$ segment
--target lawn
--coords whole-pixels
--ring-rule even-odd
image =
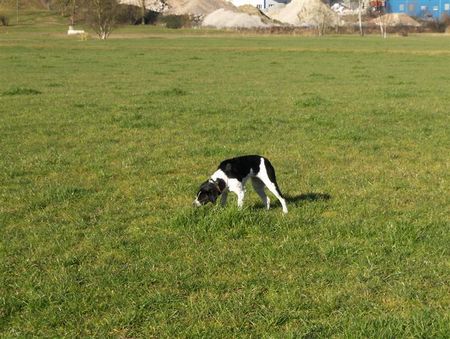
[[[415,36],[390,38],[345,36],[314,37],[241,35],[228,32],[176,31],[137,27],[117,30],[107,42],[65,37],[63,26],[19,26],[0,31],[0,310],[0,337],[87,337],[369,337],[450,337],[449,168],[450,36]],[[289,214],[284,215],[274,197],[271,211],[266,211],[250,187],[242,210],[238,210],[233,195],[226,209],[210,205],[195,210],[191,204],[199,184],[212,174],[221,160],[238,155],[256,153],[269,157],[277,170],[278,182],[288,201]]]

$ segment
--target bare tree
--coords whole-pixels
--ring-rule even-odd
[[[17,10],[19,6],[19,4],[18,0],[1,0],[0,1],[0,10],[2,9],[1,7],[4,6],[8,7],[6,8],[10,8],[14,5],[17,4]],[[18,20],[18,11],[17,13],[17,22]],[[17,1],[17,3],[15,2]]]
[[[313,27],[317,30],[317,34],[320,36],[324,35],[329,27],[336,26],[338,25],[338,18],[336,14],[326,5],[320,1],[314,1],[309,4],[309,6],[302,9],[298,15],[309,25]]]
[[[72,5],[72,0],[52,0],[50,3],[51,8],[60,12],[61,16],[65,16],[70,7],[71,3]]]
[[[359,24],[360,36],[364,36],[364,32],[362,24],[362,12],[364,5],[364,0],[358,0],[358,20]]]
[[[333,12],[329,11],[327,7],[321,7],[318,14],[317,19],[317,28],[319,36],[321,36],[325,34],[327,29],[334,26],[338,27],[338,16]]]
[[[16,13],[16,23],[19,24],[19,14],[21,7],[21,1],[19,0],[0,0],[0,5],[5,5],[10,8],[15,7]]]
[[[60,12],[61,16],[65,16],[69,14],[70,12],[70,21],[72,26],[74,25],[78,7],[77,0],[53,0],[49,2],[49,4],[52,9],[57,10]]]
[[[388,15],[380,15],[377,19],[377,25],[379,25],[380,29],[381,36],[384,38],[387,38],[387,28],[390,23],[390,16]]]
[[[88,22],[92,28],[102,40],[106,40],[109,36],[114,28],[115,28],[118,9],[118,5],[117,0],[85,0],[84,4],[86,9],[86,18]]]
[[[75,0],[69,0],[69,2],[72,6],[71,11],[71,21],[72,27],[75,23],[75,19],[77,11],[77,1]]]
[[[8,8],[11,8],[11,10],[14,6],[16,13],[16,23],[19,24],[19,17],[21,6],[21,1],[19,0],[0,0],[0,5],[4,5]]]
[[[376,25],[378,25],[380,29],[381,36],[384,38],[387,38],[387,28],[391,23],[392,16],[388,14],[385,14],[385,9],[381,1],[377,1],[375,6],[374,8],[374,12],[377,16],[375,20]]]
[[[146,6],[146,0],[140,0],[141,14],[141,24],[144,25],[145,25]]]
[[[12,8],[14,7],[16,11],[16,19],[17,25],[19,22],[19,13],[21,5],[21,4],[20,0],[0,0],[0,5],[4,5],[8,8]]]

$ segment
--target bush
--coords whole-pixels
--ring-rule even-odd
[[[160,21],[161,22],[168,28],[177,29],[184,27],[191,27],[191,20],[189,16],[187,15],[168,15],[163,17],[162,17]]]
[[[119,5],[117,17],[117,22],[120,24],[128,24],[137,25],[142,23],[142,17],[141,10],[138,6],[124,5]],[[160,14],[161,13],[150,10],[146,12],[144,19],[145,24],[151,24],[151,25],[155,24]]]
[[[0,24],[4,26],[8,26],[9,24],[9,18],[5,15],[0,14]]]
[[[441,21],[445,28],[446,33],[447,32],[450,26],[450,15],[446,14],[443,14],[441,18]]]
[[[151,10],[147,12],[144,19],[145,19],[145,24],[149,24],[153,25],[156,24],[157,21],[160,15],[160,13]]]
[[[117,18],[117,22],[120,24],[135,24],[140,18],[140,10],[138,7],[129,5],[119,5],[118,9]]]
[[[445,22],[441,20],[427,20],[422,23],[423,26],[425,31],[428,32],[441,33],[445,32],[446,26]]]

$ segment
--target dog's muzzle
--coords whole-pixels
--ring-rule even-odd
[[[197,200],[199,199],[197,199],[193,201],[193,206],[196,207],[200,207],[201,205],[201,203]]]

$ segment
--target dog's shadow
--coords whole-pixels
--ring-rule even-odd
[[[327,201],[331,199],[331,195],[327,193],[325,193],[307,192],[309,193],[305,193],[298,195],[296,195],[292,196],[288,194],[284,195],[285,199],[289,206],[289,204],[293,204],[295,206],[302,202],[310,202]],[[254,206],[257,208],[264,208],[264,205],[262,203],[258,203]],[[272,201],[271,202],[275,204],[279,203],[277,199],[271,197]]]
[[[298,195],[294,196],[286,195],[285,198],[288,203],[294,203],[294,204],[305,201],[308,202],[322,201],[326,201],[331,199],[331,195],[327,193],[323,193],[307,192],[309,193],[305,193]]]

